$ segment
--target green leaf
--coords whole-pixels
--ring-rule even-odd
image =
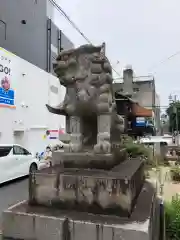
[[[171,103],[166,111],[167,114],[169,118],[169,129],[171,132],[177,130],[175,131],[180,130],[180,101],[176,101],[176,102]],[[177,124],[176,120],[178,120],[178,124]],[[177,118],[176,116],[177,114]],[[178,125],[178,129],[177,128]]]

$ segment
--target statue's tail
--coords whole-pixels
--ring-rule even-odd
[[[66,113],[64,109],[63,110],[62,105],[59,105],[55,107],[49,106],[51,105],[46,104],[46,106],[49,112],[53,113],[54,114],[62,115],[66,115]]]

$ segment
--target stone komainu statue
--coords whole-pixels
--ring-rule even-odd
[[[55,114],[66,115],[67,128],[71,137],[70,144],[66,147],[65,151],[72,152],[79,152],[94,149],[95,153],[111,153],[111,144],[115,138],[115,135],[120,141],[120,134],[124,128],[124,123],[123,118],[117,115],[115,99],[113,99],[112,82],[112,69],[110,63],[105,55],[105,42],[101,46],[85,45],[81,46],[78,48],[65,51],[62,51],[57,58],[57,60],[53,67],[56,74],[59,79],[61,84],[66,87],[66,94],[63,102],[58,107],[53,107],[46,105],[49,111]]]

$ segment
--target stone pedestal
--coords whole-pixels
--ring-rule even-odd
[[[52,162],[53,166],[57,166],[60,165],[62,169],[62,165],[66,168],[78,168],[83,169],[81,168],[90,169],[91,169],[111,170],[113,167],[118,165],[127,159],[127,155],[125,149],[121,149],[120,151],[119,148],[116,154],[116,152],[105,154],[96,154],[93,152],[87,151],[76,153],[70,153],[57,151],[53,152],[52,158]]]
[[[106,240],[117,240],[121,239],[126,240],[159,240],[160,218],[159,214],[160,210],[160,205],[159,201],[156,197],[156,194],[154,189],[150,183],[146,182],[137,200],[136,207],[129,218],[125,218],[99,215],[94,215],[86,213],[78,213],[70,211],[64,211],[45,207],[29,206],[27,201],[22,202],[7,209],[3,214],[3,240],[21,240],[19,239],[28,240],[33,239],[36,240],[66,240],[64,239],[73,240],[95,240],[99,239]]]
[[[108,170],[96,169],[64,168],[59,165],[55,165],[50,168],[44,169],[35,173],[30,176],[30,191],[29,204],[35,206],[46,206],[50,208],[70,210],[98,214],[125,216],[130,216],[137,198],[144,182],[144,161],[137,159],[133,159],[133,161],[125,161],[119,165],[112,167]],[[92,158],[91,154],[88,158]],[[70,156],[65,154],[66,157]],[[105,156],[108,158],[111,156]]]

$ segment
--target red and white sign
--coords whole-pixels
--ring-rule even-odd
[[[59,134],[64,134],[65,133],[63,129],[58,129],[60,130],[49,130],[49,139],[58,139],[59,138]]]

